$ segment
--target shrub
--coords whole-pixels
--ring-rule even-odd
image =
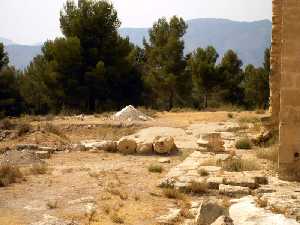
[[[20,179],[23,178],[23,175],[17,166],[9,165],[10,164],[5,164],[0,166],[0,187],[4,187],[9,185],[9,184],[17,182],[19,178]]]
[[[47,202],[47,207],[50,209],[56,209],[58,206],[58,202],[54,200],[51,200]]]
[[[208,192],[208,186],[207,182],[200,182],[192,181],[190,185],[188,187],[188,191],[189,191],[196,194],[203,194]]]
[[[247,138],[243,138],[239,140],[238,140],[235,145],[236,148],[239,149],[251,149],[252,147],[251,141]]]
[[[163,169],[163,167],[161,165],[153,164],[148,167],[148,171],[152,173],[162,173]]]
[[[21,123],[17,125],[17,134],[19,137],[24,135],[31,131],[32,129],[31,125],[27,123]]]
[[[233,118],[235,116],[231,113],[229,113],[227,114],[228,118]]]
[[[260,119],[256,117],[241,117],[239,120],[240,123],[256,123],[260,122]]]
[[[184,197],[185,197],[183,193],[182,193],[178,190],[174,188],[167,188],[163,189],[163,192],[164,196],[170,199],[184,199]]]
[[[16,126],[7,118],[3,119],[0,121],[0,129],[5,130],[10,130],[14,128]]]
[[[47,165],[44,163],[36,163],[38,164],[33,164],[31,168],[30,169],[31,174],[37,175],[40,174],[46,174],[48,169]]]
[[[46,132],[54,134],[63,138],[67,138],[66,137],[59,128],[51,123],[46,123],[44,127],[44,129]]]
[[[202,168],[203,169],[201,169],[198,171],[199,175],[204,177],[205,176],[209,176],[209,172],[206,170]]]
[[[273,162],[277,162],[278,160],[278,147],[273,147],[269,149],[258,149],[256,152],[256,156],[257,158],[266,159]]]
[[[125,224],[123,223],[125,222],[123,218],[118,215],[117,213],[114,213],[111,215],[111,219],[113,223],[121,224]]]
[[[260,168],[260,167],[256,160],[254,159],[246,159],[234,157],[232,158],[227,160],[221,163],[221,166],[224,170],[232,172],[233,172],[252,171],[261,169]]]

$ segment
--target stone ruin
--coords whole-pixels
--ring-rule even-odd
[[[279,150],[279,168],[281,179],[295,180],[300,178],[300,91],[300,22],[300,0],[273,0],[273,24],[271,58],[271,70],[270,81],[271,95],[270,99],[271,105],[271,122],[274,128],[279,128],[279,139],[280,143]]]

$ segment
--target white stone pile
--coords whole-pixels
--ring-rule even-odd
[[[141,112],[131,105],[130,105],[128,106],[127,106],[118,112],[116,113],[112,116],[112,120],[121,121],[147,121],[152,120],[154,119],[150,117]]]

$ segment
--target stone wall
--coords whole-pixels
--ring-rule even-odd
[[[275,74],[277,74],[277,70],[281,67],[281,80],[279,78],[273,77],[272,92],[272,104],[274,116],[276,118],[277,108],[278,108],[277,104],[280,98],[280,111],[279,120],[280,136],[279,159],[279,166],[281,177],[286,179],[290,179],[300,178],[300,0],[273,0],[274,20],[274,34],[276,34],[280,28],[278,28],[281,19],[282,23],[281,32],[273,36],[274,40],[273,45],[275,59],[272,62]],[[280,14],[280,7],[282,7],[282,19],[277,18]],[[281,54],[281,59],[277,58],[277,49]],[[280,87],[280,92],[278,95],[277,90],[277,86]],[[281,66],[278,64],[278,60],[281,61]],[[276,86],[276,91],[273,90]]]
[[[272,124],[274,128],[278,128],[279,124],[280,101],[280,91],[281,69],[281,59],[282,41],[281,43],[282,37],[282,8],[283,0],[273,0],[273,16],[272,37],[271,60],[271,66],[270,85],[271,91],[270,102],[271,106],[270,109],[272,117]]]

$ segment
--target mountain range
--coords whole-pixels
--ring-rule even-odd
[[[210,45],[214,46],[221,57],[229,48],[235,50],[242,60],[244,64],[252,64],[256,66],[261,66],[264,59],[264,52],[266,48],[270,47],[271,41],[272,23],[268,20],[263,20],[251,22],[241,22],[224,19],[195,19],[187,21],[188,27],[187,33],[184,37],[185,43],[185,53],[191,52],[199,47],[206,47]],[[17,44],[10,40],[0,37],[0,42],[3,42],[9,55],[11,64],[20,69],[24,69],[36,55],[41,52],[41,45],[28,46]],[[119,31],[120,35],[124,37],[129,37],[130,41],[139,46],[143,46],[143,39],[148,40],[149,37],[148,32],[149,28],[121,28]]]

